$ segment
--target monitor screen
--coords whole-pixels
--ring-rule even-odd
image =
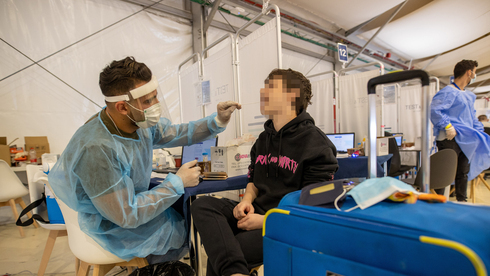
[[[347,153],[347,149],[356,147],[355,146],[355,134],[353,133],[339,133],[335,134],[327,134],[327,136],[332,142],[335,146],[337,150],[337,152],[342,153]]]
[[[217,145],[217,137],[198,143],[188,146],[184,146],[182,152],[182,164],[195,160],[196,158],[201,162],[203,158],[202,157],[203,153],[207,153],[208,155],[208,161],[210,161],[211,151],[211,147]]]
[[[402,138],[403,134],[404,133],[392,133],[393,137],[395,135],[400,135],[396,137],[394,137],[396,141],[398,147],[401,147],[402,146],[403,136]]]

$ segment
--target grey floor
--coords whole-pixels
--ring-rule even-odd
[[[21,238],[12,213],[10,207],[0,207],[0,275],[36,275],[48,235],[49,231],[41,227],[36,229],[32,226],[23,228],[27,237]],[[67,237],[60,237],[56,241],[45,275],[74,275],[75,269],[74,257],[69,248]],[[482,183],[476,187],[476,204],[490,205],[490,192]],[[129,274],[122,268],[116,267],[107,274],[124,276]],[[28,200],[26,196],[24,199],[27,204]],[[22,209],[18,206],[19,214]],[[454,198],[449,199],[454,201]]]

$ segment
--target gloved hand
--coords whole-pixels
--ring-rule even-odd
[[[454,127],[452,126],[446,129],[446,137],[448,140],[452,140],[457,134],[457,133]]]
[[[185,188],[197,186],[199,183],[199,176],[201,171],[199,166],[196,166],[198,160],[194,160],[183,164],[177,172],[176,175],[180,177],[182,180]]]
[[[241,105],[239,103],[232,101],[225,101],[227,102],[222,102],[218,103],[217,107],[217,111],[218,115],[217,116],[219,120],[223,123],[227,123],[230,119],[231,115],[234,111],[236,109],[241,109]]]

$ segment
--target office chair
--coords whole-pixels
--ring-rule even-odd
[[[410,170],[416,166],[401,165],[401,159],[399,149],[397,144],[395,138],[389,138],[389,153],[393,155],[389,163],[388,176],[394,177],[399,176]]]
[[[457,156],[456,152],[451,149],[443,149],[430,156],[430,192],[436,194],[435,189],[441,189],[446,187],[450,185],[454,180],[456,175],[457,165]],[[407,179],[401,180],[406,183],[414,186],[422,190],[422,176],[421,178],[422,167],[415,179]]]

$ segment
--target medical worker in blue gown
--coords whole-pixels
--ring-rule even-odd
[[[135,61],[131,56],[122,60],[114,61],[100,72],[99,84],[108,106],[95,115],[76,131],[57,163],[49,174],[49,181],[56,195],[71,208],[78,212],[80,228],[107,250],[125,260],[151,255],[149,263],[179,259],[184,253],[184,243],[187,235],[183,217],[170,206],[184,194],[184,188],[196,186],[199,182],[200,167],[195,167],[197,160],[182,165],[176,174],[170,173],[163,183],[149,190],[153,149],[188,145],[211,138],[224,130],[233,111],[241,106],[235,102],[222,102],[217,105],[217,112],[200,120],[180,125],[172,125],[168,115],[161,117],[162,113],[167,111],[158,88],[158,82],[146,65]]]
[[[484,131],[482,123],[478,121],[474,105],[476,97],[474,93],[464,90],[467,85],[475,81],[476,77],[476,68],[478,65],[477,61],[467,60],[463,60],[455,65],[454,72],[454,82],[437,92],[432,101],[431,106],[431,118],[434,128],[434,134],[436,137],[436,143],[439,150],[446,149],[453,149],[458,155],[458,162],[455,183],[455,192],[457,201],[467,201],[467,181],[476,177],[484,170],[490,168],[490,137],[482,131]]]

